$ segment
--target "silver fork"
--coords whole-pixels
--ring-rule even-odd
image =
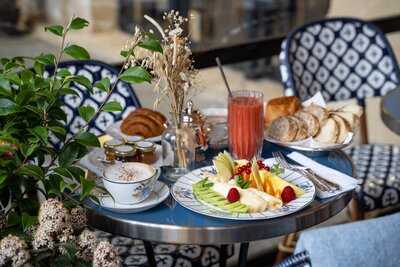
[[[275,159],[283,168],[288,169],[301,174],[307,177],[312,181],[313,181],[316,187],[320,190],[324,192],[329,192],[334,190],[334,188],[319,180],[311,173],[305,170],[306,169],[299,168],[295,166],[288,163],[281,152],[272,152],[273,156]]]

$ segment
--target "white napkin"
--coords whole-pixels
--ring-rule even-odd
[[[317,189],[317,196],[322,199],[334,196],[339,194],[345,192],[352,190],[356,188],[360,182],[356,179],[350,176],[338,171],[331,168],[325,166],[311,159],[300,153],[296,152],[292,152],[286,156],[295,161],[299,164],[305,167],[311,168],[314,172],[327,180],[335,183],[339,185],[342,189],[331,192],[323,192]]]

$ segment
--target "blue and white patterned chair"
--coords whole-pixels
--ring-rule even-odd
[[[220,262],[220,251],[221,247],[215,246],[181,245],[182,246],[168,244],[152,243],[154,253],[157,266],[169,267],[172,266],[183,266],[187,267],[196,266],[212,266]],[[109,101],[116,100],[121,104],[123,111],[110,113],[102,112],[89,126],[89,131],[97,135],[101,135],[105,133],[105,129],[117,121],[125,117],[134,109],[141,106],[140,102],[131,85],[122,81],[119,81],[114,92],[110,96]],[[61,100],[64,104],[62,108],[67,114],[66,130],[69,135],[73,135],[86,122],[78,115],[78,108],[83,105],[90,105],[97,109],[102,101],[106,99],[106,93],[96,88],[93,95],[89,94],[83,86],[74,83],[72,86],[77,92],[79,96],[72,95],[64,96]],[[123,261],[123,266],[130,266],[141,267],[148,266],[148,261],[144,247],[143,241],[114,235],[100,231],[95,231],[98,237],[109,241],[117,248]],[[116,81],[119,71],[113,67],[103,62],[92,60],[86,61],[67,61],[60,64],[59,68],[66,68],[73,74],[78,75],[82,75],[89,79],[93,84],[102,79],[107,77],[111,80],[111,84]],[[228,246],[226,251],[226,259],[233,255],[233,246]],[[57,146],[60,141],[55,137],[53,137],[52,143]],[[47,68],[47,74],[54,72],[54,68]]]
[[[302,101],[321,91],[326,101],[337,101],[351,99],[355,99],[364,107],[364,98],[384,95],[400,84],[400,70],[390,45],[382,31],[372,24],[358,19],[350,18],[334,18],[314,22],[304,25],[290,33],[283,43],[280,58],[280,67],[282,79],[285,89],[285,95],[297,95]],[[400,203],[400,164],[399,155],[400,145],[391,145],[368,144],[357,146],[347,151],[354,161],[358,178],[362,180],[362,185],[358,192],[358,215],[353,215],[358,218],[362,217],[364,212],[395,206]]]
[[[90,94],[82,85],[74,83],[71,85],[79,95],[69,95],[63,96],[61,100],[64,104],[61,108],[67,113],[67,122],[65,126],[69,136],[75,134],[85,123],[84,119],[79,116],[78,109],[81,106],[92,106],[97,110],[101,102],[105,100],[107,93],[97,88],[93,89],[94,93]],[[141,106],[140,102],[135,93],[131,85],[123,81],[119,81],[114,91],[110,96],[109,101],[117,100],[123,108],[123,112],[102,112],[89,126],[89,131],[97,135],[102,135],[109,126],[127,116],[134,109]],[[64,68],[69,70],[71,74],[77,75],[81,75],[89,79],[92,84],[106,77],[110,79],[111,83],[115,82],[118,75],[118,70],[109,65],[99,61],[91,60],[86,61],[68,61],[60,63],[59,68]],[[59,140],[53,136],[53,143],[58,144]],[[46,72],[51,73],[55,70],[48,68]]]

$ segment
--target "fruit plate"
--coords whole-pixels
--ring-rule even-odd
[[[109,135],[115,138],[120,139],[125,139],[129,136],[121,132],[120,127],[122,123],[122,120],[121,120],[117,122],[108,127],[105,132]],[[160,142],[161,140],[161,135],[157,136],[146,138],[147,141],[154,142]]]
[[[204,178],[203,173],[206,172],[215,172],[214,166],[207,166],[193,171],[179,178],[173,186],[171,191],[172,195],[177,202],[184,207],[195,212],[208,216],[225,219],[240,220],[259,220],[270,219],[288,215],[302,209],[310,204],[314,199],[316,191],[313,183],[305,177],[292,171],[285,169],[283,173],[280,177],[293,184],[303,189],[305,193],[300,197],[290,202],[275,210],[268,210],[263,212],[253,213],[230,213],[228,212],[198,200],[194,195],[192,185]],[[271,166],[277,162],[272,158],[264,160],[264,164]]]

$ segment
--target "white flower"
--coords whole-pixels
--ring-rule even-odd
[[[117,252],[113,246],[108,242],[104,241],[101,241],[97,246],[94,253],[93,266],[94,267],[117,267],[121,266],[121,262]]]
[[[0,266],[10,266],[17,267],[25,265],[30,259],[30,255],[27,249],[27,245],[25,241],[16,236],[10,235],[4,238],[0,242]]]
[[[77,241],[78,251],[77,256],[82,259],[86,261],[91,261],[93,258],[94,251],[96,247],[97,243],[97,239],[95,233],[91,231],[87,230],[84,230],[79,236]]]
[[[80,231],[86,227],[87,221],[86,210],[83,208],[78,206],[70,210],[70,219],[72,227],[74,230],[75,231]]]

